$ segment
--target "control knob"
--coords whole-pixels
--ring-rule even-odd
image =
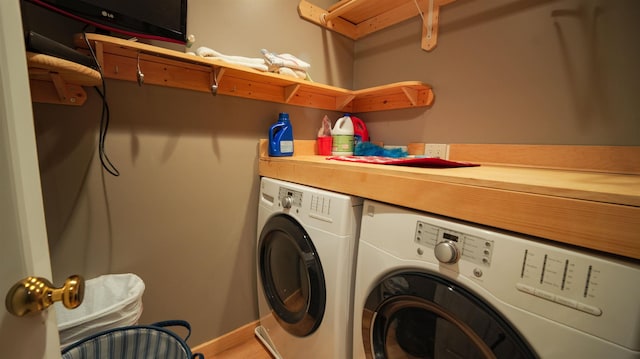
[[[292,197],[290,196],[284,196],[286,197],[282,197],[281,201],[282,207],[286,209],[290,209],[292,207],[293,201]]]
[[[455,243],[451,241],[445,241],[439,242],[434,248],[435,257],[441,262],[447,264],[452,264],[458,261],[460,257],[460,253]]]

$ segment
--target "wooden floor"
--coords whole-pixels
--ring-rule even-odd
[[[249,340],[234,347],[228,349],[218,354],[215,354],[211,356],[205,356],[205,358],[222,359],[272,359],[272,357],[268,351],[264,347],[261,342],[254,338]]]
[[[197,346],[191,349],[195,353],[202,353],[206,359],[272,359],[271,355],[261,342],[254,336],[254,329],[258,324],[256,321],[248,324],[220,337],[206,343]]]

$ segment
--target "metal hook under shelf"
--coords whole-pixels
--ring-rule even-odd
[[[141,70],[140,65],[140,52],[138,52],[137,55],[137,71],[136,76],[138,85],[141,86],[144,82],[144,74]]]
[[[217,95],[218,87],[218,82],[217,78],[218,74],[217,70],[214,68],[213,68],[211,74],[210,72],[211,80],[211,88],[210,86],[211,92],[214,96]]]

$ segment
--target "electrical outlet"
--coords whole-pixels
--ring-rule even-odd
[[[442,159],[448,159],[449,145],[447,144],[425,144],[425,151],[424,153],[425,157],[434,157]]]

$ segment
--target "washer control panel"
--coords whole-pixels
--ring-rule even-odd
[[[435,256],[441,263],[452,264],[461,259],[484,266],[490,266],[493,252],[494,242],[491,240],[433,225],[429,223],[421,221],[417,221],[414,239],[414,242],[433,249]]]
[[[522,262],[515,287],[518,291],[596,316],[602,315],[602,308],[586,303],[597,297],[599,293],[601,271],[598,267],[588,263],[581,263],[578,259],[560,255],[550,251],[544,252],[533,247],[523,249]],[[478,236],[437,226],[423,221],[417,221],[414,239],[415,243],[432,249],[435,257],[441,264],[456,264],[459,260],[490,268],[495,242]],[[473,274],[477,279],[485,274],[480,267],[474,267]]]

